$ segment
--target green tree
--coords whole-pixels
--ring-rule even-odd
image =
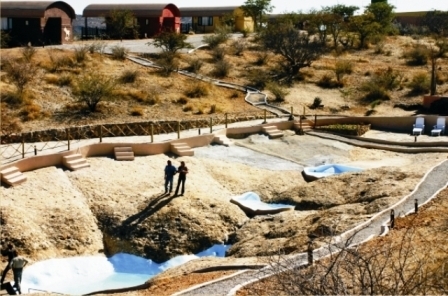
[[[107,25],[108,31],[112,38],[117,38],[122,41],[124,37],[129,35],[134,38],[138,38],[138,26],[135,22],[135,20],[133,12],[129,10],[112,10],[105,16],[105,22]]]
[[[320,43],[310,39],[309,35],[302,32],[291,23],[289,22],[283,22],[279,21],[275,25],[270,26],[260,34],[260,41],[265,48],[281,56],[284,60],[283,67],[286,77],[290,82],[297,75],[302,68],[311,66],[312,62],[318,59],[323,53],[324,48]]]
[[[365,48],[368,38],[374,35],[378,35],[381,30],[381,25],[375,21],[375,17],[371,12],[367,12],[362,15],[356,16],[351,19],[349,25],[349,30],[357,34],[359,41],[358,49]]]
[[[100,101],[104,100],[109,99],[111,95],[114,88],[114,81],[109,78],[105,76],[95,72],[86,73],[78,78],[73,93],[79,102],[86,104],[88,108],[91,112],[95,112],[97,106]]]
[[[446,35],[448,32],[448,12],[444,11],[446,12],[439,11],[433,10],[435,11],[429,11],[425,16],[423,23],[431,32],[436,34],[442,36]]]
[[[392,25],[392,22],[394,18],[394,6],[390,5],[386,2],[376,2],[378,3],[373,3],[366,7],[365,13],[372,13],[374,17],[374,21],[380,25],[379,34],[386,34],[393,33],[394,29]]]
[[[149,42],[146,44],[155,46],[157,48],[161,48],[164,53],[174,55],[180,50],[184,48],[192,48],[192,45],[186,41],[187,35],[183,34],[179,34],[173,31],[168,30],[162,32],[154,37],[154,42]]]
[[[269,0],[246,0],[246,2],[240,8],[244,11],[245,15],[251,17],[254,23],[254,25],[255,31],[259,31],[259,29],[261,26],[262,21],[265,14],[272,11],[274,7],[274,6],[271,5],[271,1]]]

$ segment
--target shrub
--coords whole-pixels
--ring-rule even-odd
[[[63,68],[70,68],[74,66],[75,64],[74,62],[68,55],[64,54],[58,54],[55,50],[51,50],[47,53],[49,54],[50,64],[47,70],[52,73],[60,71]]]
[[[372,102],[376,100],[390,100],[390,96],[387,90],[383,87],[375,83],[369,82],[368,82],[364,84],[363,83],[362,90],[366,92],[366,94],[363,99],[368,102]]]
[[[162,53],[158,62],[159,66],[161,66],[161,72],[164,76],[168,76],[179,68],[179,62],[175,57],[175,55],[171,53]]]
[[[330,132],[342,134],[347,135],[351,135],[360,136],[364,134],[368,131],[370,130],[370,124],[366,124],[360,123],[362,124],[338,124],[319,127],[320,130],[324,130]]]
[[[339,60],[335,63],[335,67],[334,71],[338,82],[341,82],[343,76],[347,74],[347,75],[352,74],[353,70],[353,63],[350,61],[343,60]]]
[[[231,99],[235,99],[239,97],[239,92],[235,90],[230,94],[229,98]]]
[[[27,63],[31,63],[32,59],[35,55],[37,51],[34,47],[30,46],[26,46],[22,48],[21,52],[22,56]]]
[[[22,94],[27,84],[34,80],[37,69],[30,63],[24,62],[20,62],[16,60],[7,60],[3,69],[5,72],[11,83],[13,83],[17,88],[18,94]]]
[[[221,78],[225,77],[229,74],[231,66],[226,60],[221,60],[216,63],[214,68],[212,72],[212,75],[218,78]]]
[[[180,98],[176,100],[177,105],[178,104],[185,105],[189,102],[188,98],[182,97],[180,97]]]
[[[135,106],[130,109],[130,114],[133,116],[143,116],[144,114],[144,109],[141,107],[139,106]]]
[[[73,92],[79,102],[85,104],[91,112],[95,112],[97,106],[100,101],[104,100],[109,99],[115,86],[114,82],[110,79],[98,73],[94,72],[90,72],[78,77],[76,85]]]
[[[208,84],[201,82],[197,83],[196,83],[187,88],[184,92],[185,95],[190,98],[198,98],[206,96],[209,94],[209,88]]]
[[[188,112],[193,110],[193,106],[190,104],[186,105],[181,109],[185,112]]]
[[[428,93],[430,89],[430,80],[426,72],[421,72],[414,75],[408,85],[409,88],[411,88],[411,94],[418,95],[426,93]]]
[[[136,70],[124,70],[119,79],[120,82],[125,84],[128,83],[134,83],[138,77],[139,76],[139,72]]]
[[[421,44],[417,44],[411,49],[405,52],[403,56],[407,61],[408,66],[409,65],[416,66],[426,65],[428,61],[429,50],[426,46]]]
[[[111,48],[112,56],[112,58],[116,60],[124,60],[129,51],[127,48],[117,45],[116,45]]]
[[[266,64],[269,58],[269,53],[266,51],[260,51],[262,52],[257,52],[256,56],[256,60],[255,60],[254,64],[258,66],[261,66]]]
[[[5,31],[4,30],[0,30],[0,48],[8,48],[10,44],[9,44],[11,39],[9,34]]]
[[[262,90],[267,86],[265,85],[269,82],[270,78],[267,72],[265,71],[256,70],[252,70],[248,72],[248,73],[249,86],[251,86],[260,90]]]
[[[189,63],[188,70],[189,71],[193,73],[198,73],[201,68],[202,67],[204,63],[201,59],[197,58],[193,59],[191,59],[187,62]]]
[[[217,28],[214,34],[205,36],[204,35],[203,42],[208,44],[211,49],[212,49],[223,43],[224,43],[228,40],[230,36],[230,32],[229,28],[225,27],[221,27]]]
[[[243,38],[247,38],[250,32],[248,28],[247,30],[246,26],[245,28],[241,29],[240,33],[241,33]]]
[[[108,46],[103,42],[95,42],[91,43],[86,46],[88,50],[91,54],[96,53],[103,53],[105,49]]]
[[[322,99],[318,97],[315,97],[311,106],[310,107],[311,109],[315,109],[320,107],[322,102]]]
[[[89,50],[88,46],[84,45],[85,46],[79,46],[75,47],[74,52],[75,59],[77,63],[81,63],[85,61],[87,57],[87,54]]]
[[[323,88],[327,88],[328,89],[342,87],[343,85],[343,83],[333,79],[332,78],[330,75],[326,74],[323,76],[322,76],[316,84],[321,87]]]
[[[212,104],[210,108],[209,114],[213,114],[216,113],[217,109],[215,104]]]
[[[282,87],[282,86],[277,83],[273,82],[271,82],[266,85],[266,87],[274,96],[276,102],[283,102],[285,101],[285,97],[290,93]]]
[[[41,117],[41,108],[40,106],[36,104],[31,102],[32,103],[25,104],[25,105],[21,111],[20,114],[23,118],[24,121],[30,121],[38,119]]]
[[[232,46],[233,46],[233,51],[234,55],[239,56],[241,56],[246,48],[246,44],[244,40],[239,39],[234,42]]]
[[[222,47],[216,46],[218,47],[213,48],[211,52],[212,57],[213,61],[218,62],[223,60],[225,56],[225,49]]]
[[[58,77],[57,84],[60,86],[67,86],[71,85],[73,79],[72,75],[65,73]]]

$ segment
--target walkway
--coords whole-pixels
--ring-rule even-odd
[[[415,200],[421,205],[425,203],[437,195],[443,189],[448,186],[448,160],[445,160],[427,173],[414,191],[395,205],[383,211],[364,223],[334,238],[335,243],[326,247],[317,249],[313,251],[313,257],[317,260],[326,256],[331,252],[337,252],[342,248],[347,247],[346,242],[350,241],[350,246],[358,245],[381,234],[381,230],[390,220],[390,213],[393,208],[396,217],[405,215],[414,212]],[[237,274],[236,276],[208,284],[205,283],[202,287],[189,291],[177,293],[176,295],[235,295],[236,291],[246,285],[273,274],[277,271],[270,266],[258,271],[249,271]],[[302,253],[292,257],[293,264],[289,266],[291,268],[307,264],[307,253]]]

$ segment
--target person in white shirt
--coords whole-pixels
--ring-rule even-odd
[[[21,285],[22,275],[23,269],[25,266],[29,261],[25,258],[21,256],[19,256],[17,251],[14,252],[14,257],[11,262],[10,265],[13,271],[15,284],[14,285],[19,293],[20,295],[21,293]]]

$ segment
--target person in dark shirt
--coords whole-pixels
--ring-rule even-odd
[[[12,260],[15,256],[16,251],[15,251],[14,247],[10,242],[7,246],[7,249],[2,250],[1,253],[4,256],[8,257],[8,261],[7,265],[3,271],[0,283],[0,285],[3,285],[4,281],[5,278],[7,274],[11,267],[10,266]]]
[[[165,194],[168,193],[168,189],[169,189],[169,193],[171,194],[173,186],[173,178],[176,173],[176,168],[172,165],[170,160],[168,160],[164,171],[165,177]]]
[[[177,188],[176,186],[175,196],[177,196],[179,191],[180,184],[182,183],[181,194],[180,193],[181,197],[183,195],[185,191],[185,187],[186,175],[188,173],[188,169],[185,165],[185,161],[181,161],[181,165],[179,167],[177,171],[179,175],[178,179]]]

